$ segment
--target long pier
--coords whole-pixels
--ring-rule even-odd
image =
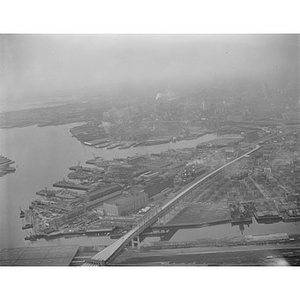
[[[197,179],[193,182],[184,190],[177,195],[168,202],[161,207],[157,206],[153,207],[138,223],[136,226],[115,242],[104,249],[98,253],[86,262],[83,266],[97,266],[106,265],[110,263],[123,249],[130,241],[134,245],[137,243],[139,246],[139,235],[147,228],[153,224],[161,217],[170,209],[174,207],[179,201],[183,200],[197,192],[201,184],[205,181],[209,179],[232,164],[249,155],[261,148],[258,144],[255,148],[249,151],[235,159],[229,162],[201,178]]]

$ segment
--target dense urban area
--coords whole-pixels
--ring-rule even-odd
[[[25,239],[33,242],[39,239],[71,238],[82,235],[107,235],[114,239],[122,237],[154,209],[164,205],[192,184],[231,161],[258,147],[256,151],[243,157],[203,182],[197,194],[182,201],[176,209],[166,214],[141,234],[141,239],[150,236],[160,237],[160,241],[146,244],[120,254],[115,264],[154,264],[158,257],[161,264],[209,264],[210,258],[198,260],[191,249],[241,246],[247,244],[250,253],[250,245],[279,245],[299,243],[300,236],[279,233],[267,236],[243,236],[238,239],[212,240],[200,240],[196,242],[173,243],[169,241],[179,228],[203,227],[229,223],[242,229],[252,223],[254,218],[258,223],[295,222],[300,221],[300,162],[299,97],[297,88],[290,84],[281,89],[269,88],[267,84],[262,84],[259,90],[235,89],[216,86],[191,94],[177,95],[168,90],[148,98],[135,100],[103,100],[85,101],[50,107],[7,112],[2,112],[0,118],[0,128],[33,126],[47,126],[76,123],[70,130],[71,135],[86,147],[113,149],[126,149],[196,139],[207,134],[216,133],[215,139],[192,148],[172,149],[161,152],[108,160],[98,155],[69,167],[70,173],[36,193],[38,198],[32,200],[30,207],[20,207],[20,216],[24,221],[22,229],[29,232]],[[0,156],[1,176],[16,169],[9,166],[14,161]],[[186,251],[184,260],[178,259],[178,249]],[[81,260],[74,259],[72,265],[81,265]],[[244,261],[241,257],[241,263],[252,264],[251,259]],[[228,256],[228,262],[234,264],[234,258]],[[91,257],[96,250],[96,246],[89,252]],[[82,246],[76,256],[82,257]],[[293,264],[299,264],[299,259],[294,259]]]

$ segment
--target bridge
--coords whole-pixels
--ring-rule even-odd
[[[234,163],[256,151],[262,147],[258,145],[253,149],[233,160],[225,164],[217,169],[202,177],[190,183],[188,187],[184,190],[178,194],[168,202],[162,206],[156,206],[151,209],[143,218],[139,220],[138,224],[119,239],[115,242],[107,247],[85,262],[84,266],[97,266],[106,265],[113,261],[116,256],[122,251],[127,244],[131,242],[133,247],[136,245],[139,247],[139,235],[147,228],[153,224],[158,220],[168,211],[173,208],[176,208],[176,206],[179,202],[184,200],[197,194],[202,183],[211,178],[218,173],[223,170],[230,165]]]

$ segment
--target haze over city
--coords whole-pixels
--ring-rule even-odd
[[[19,103],[33,101],[45,101],[64,96],[74,98],[79,94],[84,95],[101,95],[105,94],[122,95],[126,97],[133,97],[150,93],[155,95],[169,87],[176,92],[196,90],[202,87],[223,84],[234,87],[241,85],[249,86],[253,85],[260,86],[262,81],[271,86],[279,87],[288,83],[297,84],[299,80],[299,37],[295,35],[1,35],[0,40],[1,74],[1,82],[0,99],[5,103],[9,101]]]

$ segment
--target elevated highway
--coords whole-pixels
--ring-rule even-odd
[[[187,197],[190,197],[197,192],[201,184],[229,166],[234,163],[256,151],[262,147],[258,145],[253,149],[251,150],[211,172],[205,176],[190,183],[188,187],[184,190],[175,196],[168,202],[161,207],[157,206],[153,207],[138,223],[138,224],[118,240],[101,251],[94,256],[85,263],[84,266],[99,266],[109,264],[123,249],[129,242],[133,242],[133,245],[136,241],[139,245],[139,235],[147,228],[156,222],[160,218],[169,210],[173,208],[176,204]]]

